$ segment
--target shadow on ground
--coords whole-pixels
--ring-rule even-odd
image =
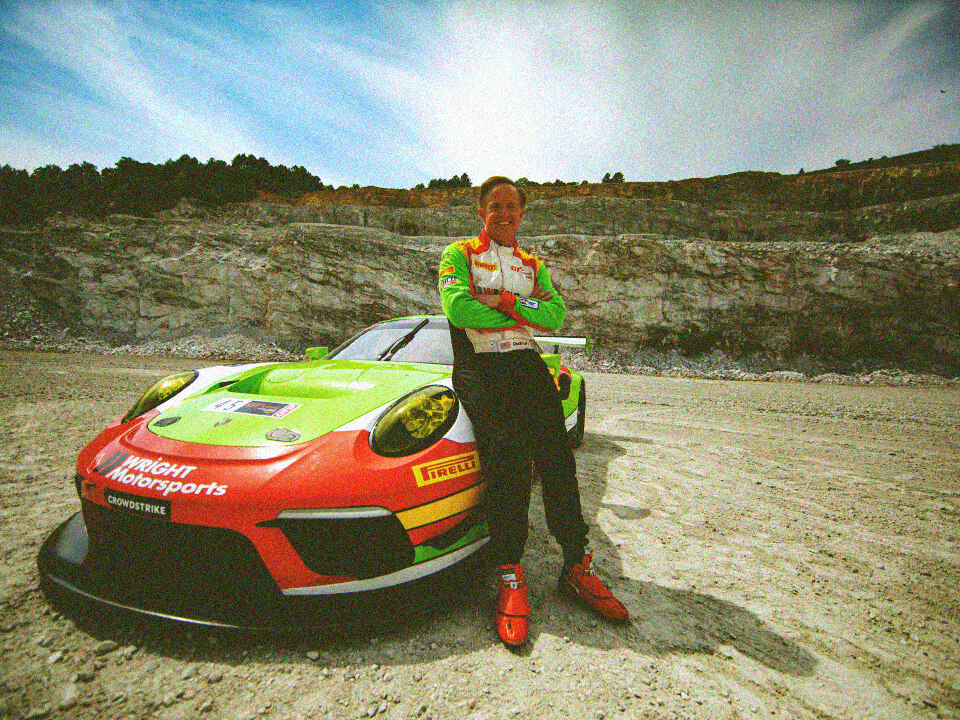
[[[644,655],[659,656],[675,653],[715,654],[723,647],[729,647],[776,671],[795,676],[811,676],[817,663],[813,655],[798,644],[778,634],[755,614],[743,607],[705,593],[670,587],[626,577],[617,547],[603,532],[597,520],[600,507],[610,510],[622,519],[640,521],[652,515],[650,508],[604,502],[609,464],[626,454],[620,443],[644,443],[642,438],[614,436],[588,432],[577,455],[584,515],[591,528],[590,540],[600,574],[631,612],[630,624],[623,627],[597,622],[581,608],[561,597],[550,587],[534,595],[540,602],[533,624],[535,636],[544,633],[569,638],[574,642],[606,649],[626,647]],[[542,508],[535,503],[531,510],[531,539],[527,555],[547,581],[559,560],[558,551],[554,562],[549,552],[546,564],[541,557],[531,557],[531,548],[548,547],[551,542],[543,528]]]
[[[532,652],[541,636],[552,636],[569,642],[605,650],[624,648],[653,657],[674,654],[713,654],[728,646],[773,670],[793,676],[811,676],[816,669],[816,658],[801,646],[777,633],[749,610],[713,596],[625,577],[615,544],[601,531],[596,515],[601,506],[610,509],[622,518],[640,520],[650,516],[650,508],[601,504],[605,494],[608,465],[625,453],[617,441],[637,442],[637,438],[624,438],[588,433],[577,455],[585,518],[591,527],[591,543],[601,574],[631,611],[631,621],[624,625],[605,624],[557,593],[555,584],[561,561],[560,551],[545,530],[542,505],[536,496],[530,511],[531,529],[525,562],[531,584],[532,638],[520,655]],[[357,604],[355,622],[338,624],[334,627],[295,627],[262,631],[235,631],[140,618],[56,599],[57,608],[91,636],[190,661],[206,660],[237,664],[250,661],[253,647],[264,653],[291,652],[290,662],[308,662],[304,649],[322,650],[326,665],[356,665],[358,655],[382,666],[412,662],[409,658],[397,658],[386,651],[391,646],[419,646],[415,662],[426,662],[452,655],[461,655],[499,644],[492,626],[492,601],[489,587],[483,582],[476,562],[377,608]]]

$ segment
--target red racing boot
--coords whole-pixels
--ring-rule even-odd
[[[499,637],[508,646],[522,646],[528,639],[528,616],[529,612],[528,589],[522,565],[499,565],[498,575],[499,596],[496,617],[496,626]]]
[[[602,617],[615,622],[627,622],[629,615],[627,609],[614,597],[612,593],[597,576],[592,565],[592,553],[586,553],[580,562],[571,566],[562,572],[559,582],[559,591],[593,611]]]

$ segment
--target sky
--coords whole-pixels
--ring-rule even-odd
[[[495,173],[538,181],[599,181],[605,173],[622,172],[627,181],[676,180],[754,170],[787,173],[833,166],[838,158],[861,161],[960,142],[960,3],[948,1],[626,0],[412,0],[337,2],[283,0],[186,2],[0,0],[0,164],[22,169],[90,162],[102,170],[123,157],[157,164],[186,154],[205,161],[253,153],[275,165],[302,166],[328,184],[402,188],[467,173],[475,185]]]

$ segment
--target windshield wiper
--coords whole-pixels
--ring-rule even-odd
[[[428,317],[415,326],[415,327],[384,350],[377,358],[378,362],[385,359],[389,360],[397,352],[409,343],[421,328],[423,328],[429,321]]]

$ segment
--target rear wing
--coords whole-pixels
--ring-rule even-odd
[[[588,354],[590,351],[590,339],[586,337],[539,336],[534,336],[534,339],[540,347],[543,353],[560,354],[560,348],[572,348],[579,349]]]

